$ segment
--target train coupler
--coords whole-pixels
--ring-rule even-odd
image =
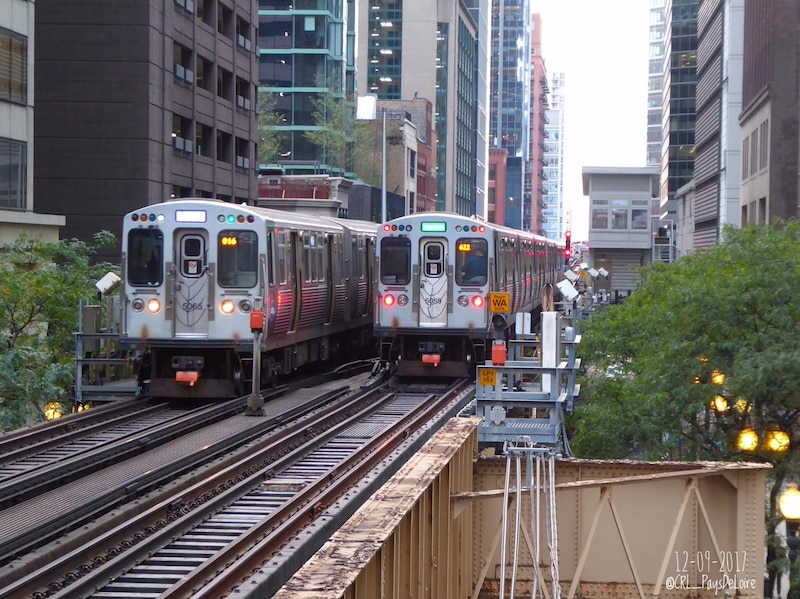
[[[187,385],[193,388],[199,379],[199,375],[204,365],[204,358],[200,356],[172,356],[172,368],[176,370],[175,379],[176,383]]]

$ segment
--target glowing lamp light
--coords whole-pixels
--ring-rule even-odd
[[[774,430],[769,432],[765,444],[768,450],[776,452],[784,452],[789,449],[790,441],[788,434],[781,430]]]
[[[728,408],[728,402],[724,397],[720,395],[716,395],[711,402],[711,406],[716,412],[720,413],[725,412]]]
[[[49,402],[45,408],[45,416],[48,421],[54,420],[58,419],[62,417],[62,413],[61,406],[58,402]]]
[[[147,301],[147,309],[150,313],[154,314],[159,312],[161,308],[160,300],[153,298]]]
[[[484,304],[484,298],[481,296],[474,296],[472,299],[472,305],[476,308],[482,308]]]
[[[737,447],[743,451],[754,451],[758,446],[758,436],[756,432],[751,429],[744,429],[739,435],[737,439]]]
[[[383,301],[383,302],[386,307],[390,307],[394,305],[396,300],[394,296],[390,294],[384,296]]]
[[[778,500],[779,509],[784,518],[788,520],[800,520],[800,491],[795,483],[789,483],[786,490],[780,496]]]
[[[723,385],[725,381],[725,374],[718,370],[714,370],[711,376],[711,380],[713,384],[719,385]]]
[[[221,301],[220,307],[220,311],[224,314],[229,315],[234,312],[235,305],[233,300],[228,299]]]

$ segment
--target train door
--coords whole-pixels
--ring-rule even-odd
[[[448,275],[446,270],[448,251],[447,239],[426,239],[421,241],[420,251],[419,296],[419,327],[446,327],[448,323],[448,308],[449,286]]]
[[[208,259],[208,237],[205,231],[183,229],[175,232],[174,244],[175,250],[174,309],[174,329],[176,337],[184,337],[204,338],[208,336],[209,320],[213,318]]]

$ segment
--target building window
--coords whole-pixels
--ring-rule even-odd
[[[193,54],[191,50],[180,45],[181,44],[173,43],[173,68],[176,79],[191,84],[194,82],[194,73],[192,69],[194,63]]]
[[[604,230],[608,229],[608,210],[604,208],[592,208],[592,222],[591,229]]]
[[[767,118],[760,126],[760,135],[761,141],[759,159],[759,168],[763,169],[767,168],[768,162],[768,151],[769,131],[768,127],[770,122]]]
[[[0,209],[6,209],[27,210],[27,143],[8,139],[0,138]]]
[[[14,32],[0,28],[0,98],[14,102],[27,103],[27,38]]]

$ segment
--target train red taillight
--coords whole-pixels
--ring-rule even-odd
[[[396,301],[396,299],[393,295],[389,294],[388,294],[383,297],[383,302],[386,307],[390,307],[394,305]]]
[[[482,296],[476,295],[477,296],[473,296],[471,304],[476,308],[482,308],[484,305],[484,299]]]

